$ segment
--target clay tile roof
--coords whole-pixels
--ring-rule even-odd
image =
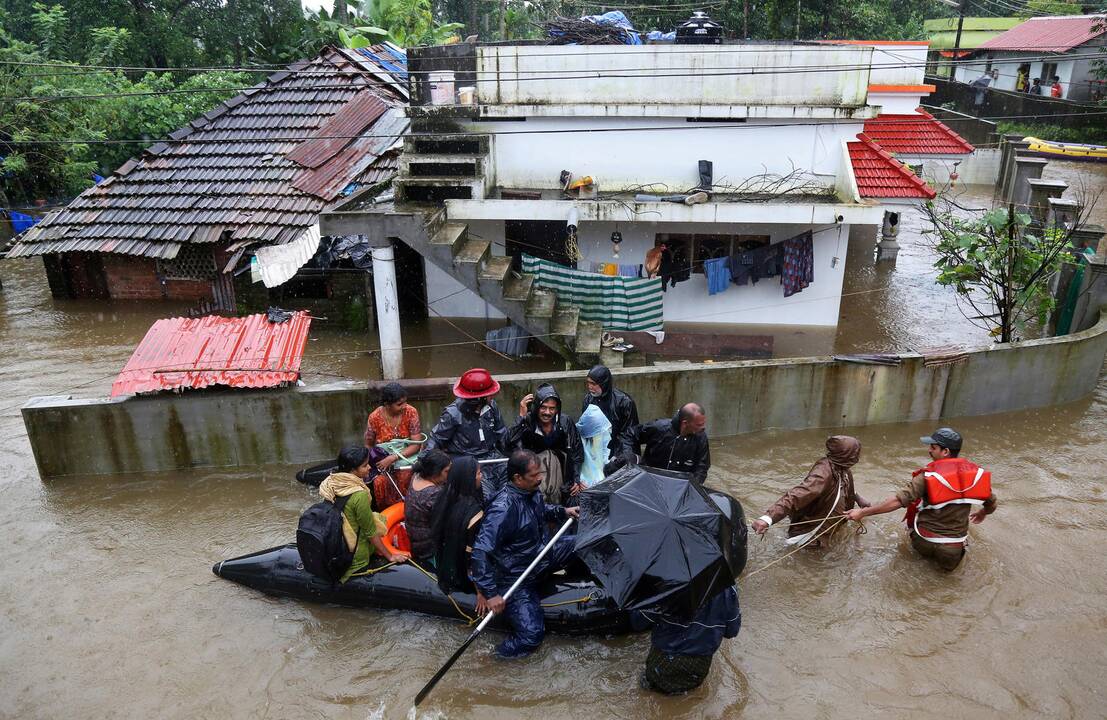
[[[314,58],[294,64],[203,114],[119,167],[111,177],[89,189],[20,236],[9,249],[7,258],[71,251],[113,252],[169,259],[175,257],[183,243],[232,243],[239,247],[283,243],[296,238],[317,222],[319,213],[335,204],[350,183],[370,184],[388,179],[396,170],[397,141],[407,132],[408,122],[402,107],[407,101],[406,64],[402,50],[385,45],[353,51],[328,46]]]
[[[865,122],[864,133],[882,148],[892,154],[911,155],[929,155],[968,154],[974,151],[973,146],[947,126],[920,108],[914,114],[882,114]]]
[[[1032,18],[999,35],[984,42],[976,49],[1050,52],[1066,52],[1095,38],[1104,33],[1105,15],[1077,15],[1073,16],[1043,17]]]
[[[861,133],[856,141],[851,141],[847,144],[858,190],[861,198],[888,199],[933,199],[937,194],[924,181],[895,159],[865,134]]]

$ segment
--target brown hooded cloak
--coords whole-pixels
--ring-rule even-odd
[[[789,537],[798,536],[816,529],[822,519],[832,516],[822,528],[824,530],[834,522],[834,517],[843,514],[859,504],[850,468],[859,461],[861,445],[857,439],[849,436],[830,436],[826,442],[827,454],[813,465],[804,481],[787,492],[764,513],[776,523],[787,517],[791,523],[805,522],[800,525],[791,524],[788,531]],[[813,541],[811,545],[825,545],[830,533]]]

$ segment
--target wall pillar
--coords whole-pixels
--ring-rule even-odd
[[[877,252],[876,259],[877,263],[890,262],[894,265],[896,261],[900,247],[896,240],[899,230],[900,213],[891,211],[885,211],[879,241],[877,245]]]
[[[1060,198],[1069,185],[1062,181],[1054,181],[1038,179],[1031,179],[1027,181],[1030,188],[1029,195],[1029,211],[1033,219],[1033,223],[1039,227],[1045,227],[1048,220],[1050,207],[1049,200],[1055,198]]]
[[[402,342],[394,254],[394,250],[390,242],[387,246],[372,248],[372,260],[375,303],[377,311],[378,333],[380,341],[380,350],[382,377],[386,380],[402,379],[404,375]]]
[[[1048,161],[1042,158],[1030,157],[1016,157],[1015,166],[1009,201],[1015,204],[1016,209],[1025,210],[1029,204],[1031,191],[1030,180],[1040,179],[1043,170]]]
[[[1098,322],[1100,309],[1107,306],[1107,258],[1102,255],[1097,255],[1088,259],[1080,292],[1080,296],[1075,308],[1071,328],[1073,332],[1079,332],[1091,328]]]

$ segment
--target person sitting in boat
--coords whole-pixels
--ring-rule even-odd
[[[534,393],[524,396],[520,402],[518,420],[510,430],[505,444],[508,449],[526,449],[536,453],[545,475],[540,489],[546,502],[558,504],[564,504],[581,489],[580,474],[584,459],[582,444],[574,422],[562,412],[562,402],[554,386],[549,383],[542,383]]]
[[[640,464],[648,467],[691,474],[693,480],[700,484],[704,482],[711,464],[708,439],[706,433],[706,417],[703,408],[695,403],[686,403],[672,419],[662,418],[635,428],[621,439],[621,452],[605,469],[605,473],[609,474],[626,464]]]
[[[407,561],[407,555],[388,552],[381,539],[386,531],[385,523],[372,509],[372,497],[365,481],[371,470],[368,448],[353,446],[342,449],[338,456],[335,470],[319,485],[319,495],[332,504],[337,497],[349,497],[343,510],[343,534],[348,547],[353,553],[353,559],[350,566],[339,581],[344,583],[351,577],[368,569],[374,552],[391,562],[400,563]]]
[[[452,464],[452,458],[441,450],[431,449],[421,453],[413,466],[414,473],[407,495],[404,500],[404,521],[413,556],[418,562],[433,566],[436,549],[432,533],[432,511],[445,484]]]
[[[636,631],[652,627],[650,648],[640,680],[640,687],[666,694],[677,694],[687,692],[700,686],[708,675],[714,655],[721,646],[723,638],[732,639],[738,635],[741,625],[741,615],[736,588],[731,586],[713,596],[690,620],[666,616],[662,613],[646,610],[632,612],[631,625]]]
[[[586,391],[581,410],[582,417],[589,406],[597,406],[611,423],[611,438],[609,442],[609,451],[613,456],[619,452],[621,439],[635,429],[639,424],[639,417],[634,399],[628,394],[614,387],[612,373],[605,365],[596,365],[589,370],[585,381]]]
[[[539,491],[544,473],[535,454],[527,450],[516,450],[510,456],[507,465],[508,482],[492,501],[481,524],[472,555],[471,578],[483,597],[477,604],[478,613],[504,613],[513,631],[497,648],[496,653],[503,658],[518,658],[531,654],[540,646],[545,634],[544,620],[537,585],[542,576],[562,568],[572,557],[575,535],[566,535],[559,538],[540,564],[505,602],[503,595],[535,559],[548,542],[547,521],[565,522],[566,517],[579,517],[579,508],[566,508],[544,502]]]
[[[484,515],[481,488],[482,476],[481,467],[473,457],[463,456],[454,459],[444,488],[438,495],[431,514],[431,535],[436,549],[435,566],[439,586],[445,594],[456,591],[473,592],[474,587],[469,575],[470,560],[477,533]],[[483,598],[477,590],[478,602]]]
[[[870,506],[869,502],[857,494],[851,469],[860,459],[861,445],[857,439],[849,436],[831,436],[826,441],[826,455],[814,463],[804,480],[781,496],[763,515],[752,523],[752,528],[762,536],[772,524],[789,517],[788,544],[805,544],[809,547],[825,547],[829,545],[834,531],[829,528],[844,528],[843,515],[856,506],[864,508]]]
[[[500,385],[485,369],[475,368],[465,372],[454,385],[454,393],[457,399],[445,408],[439,420],[431,431],[427,444],[427,448],[437,448],[455,457],[465,455],[480,459],[499,459],[503,457],[508,430],[493,397],[500,391]],[[505,482],[505,471],[502,463],[491,463],[484,468],[482,488],[486,503],[499,491]]]
[[[380,474],[373,478],[373,495],[378,508],[383,509],[402,500],[409,486],[412,472],[410,467],[393,467],[397,461],[413,457],[420,449],[422,438],[420,419],[417,409],[407,403],[408,393],[400,383],[391,382],[380,389],[380,405],[369,414],[364,437],[365,447],[372,448],[389,442],[394,446],[387,449],[388,455],[376,463],[376,469]],[[401,445],[398,441],[412,441]]]
[[[586,405],[585,409],[577,423],[576,427],[582,442],[584,459],[580,474],[580,484],[573,492],[574,496],[584,489],[594,486],[604,479],[604,468],[610,460],[609,444],[611,440],[612,424],[597,405]]]

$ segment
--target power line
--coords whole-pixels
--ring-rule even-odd
[[[580,134],[623,132],[627,133],[688,130],[717,131],[782,127],[858,125],[877,118],[824,120],[797,120],[788,122],[728,124],[724,123],[687,124],[671,126],[596,128],[558,128],[486,132],[476,131],[454,132],[441,131],[382,135],[370,134],[309,135],[269,137],[253,139],[249,138],[208,139],[184,137],[174,140],[169,138],[152,141],[145,139],[118,139],[102,140],[90,139],[0,140],[0,146],[17,146],[87,144],[94,145],[117,144],[150,144],[184,145],[196,143],[221,144],[271,144],[281,142],[299,142],[311,140],[400,139],[406,135],[416,135],[420,138],[446,137],[451,139],[470,137],[525,135]],[[1069,117],[1095,117],[1107,115],[1107,110],[1101,109],[1096,111],[1052,114],[1046,118]],[[983,116],[976,118],[986,120],[1043,119],[1042,115],[1028,114],[1027,115]],[[921,117],[901,120],[885,119],[881,123],[913,125],[927,120]],[[205,132],[199,129],[196,134]]]

